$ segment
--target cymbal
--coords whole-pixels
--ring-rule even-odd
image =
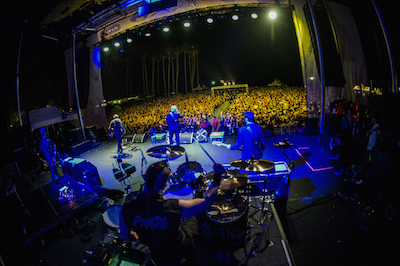
[[[235,189],[240,187],[246,184],[248,177],[246,173],[242,173],[236,170],[230,169],[228,169],[226,174],[221,176],[221,181],[219,187],[220,190],[224,190]],[[205,175],[204,179],[204,183],[212,183],[215,172],[210,172]]]
[[[184,148],[180,146],[160,145],[151,148],[147,150],[147,155],[151,157],[158,158],[173,158],[181,156],[184,152],[185,154],[185,150]]]
[[[232,166],[239,169],[247,171],[261,172],[269,170],[273,168],[275,164],[271,161],[261,159],[259,160],[235,160],[231,162],[230,161],[231,167]]]

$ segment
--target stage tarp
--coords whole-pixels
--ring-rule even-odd
[[[74,120],[78,119],[78,118],[77,114],[63,111],[59,110],[54,107],[47,107],[38,109],[30,111],[29,112],[29,119],[31,124],[31,128],[33,129],[37,129],[43,127],[67,121]],[[23,125],[27,123],[26,114],[25,112],[22,116]]]

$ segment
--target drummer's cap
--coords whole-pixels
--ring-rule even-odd
[[[174,112],[177,108],[177,106],[176,105],[172,105],[171,108],[171,112]]]
[[[151,192],[157,192],[162,189],[165,184],[168,180],[169,176],[169,169],[167,164],[165,160],[160,162],[154,163],[150,165],[146,173],[146,179],[145,177],[146,186],[147,190]]]
[[[120,116],[118,114],[114,114],[113,117],[114,118],[118,118]]]
[[[244,118],[247,118],[250,122],[254,122],[254,113],[249,111],[250,112],[245,112],[244,114]]]

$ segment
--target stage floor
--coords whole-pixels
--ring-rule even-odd
[[[217,252],[205,248],[199,250],[198,265],[288,265],[287,254],[292,254],[292,265],[352,265],[364,262],[390,260],[392,247],[374,242],[375,237],[362,229],[353,220],[355,209],[340,200],[337,194],[342,188],[342,182],[346,175],[335,175],[335,171],[329,163],[331,155],[320,148],[317,136],[299,135],[280,135],[266,138],[267,145],[262,158],[273,162],[289,162],[281,148],[274,147],[273,143],[287,140],[295,145],[286,149],[285,152],[293,162],[294,166],[289,176],[289,188],[287,201],[283,204],[278,200],[273,204],[267,206],[268,214],[267,226],[256,224],[260,221],[259,212],[248,220],[256,226],[250,230],[251,240],[247,245],[231,254],[231,259],[227,260],[227,255],[219,256]],[[104,224],[102,216],[106,209],[99,202],[73,220],[79,224],[86,219],[96,225],[96,229],[91,232],[91,239],[87,241],[82,238],[82,232],[78,231],[69,238],[61,236],[59,232],[47,236],[47,245],[34,249],[35,256],[47,261],[49,265],[77,265],[88,255],[84,251],[98,249],[101,241],[108,228]],[[117,143],[112,140],[104,143],[79,156],[97,167],[101,180],[106,188],[124,191],[125,184],[120,183],[114,176],[113,169],[117,164]],[[138,191],[143,181],[141,174],[150,164],[160,160],[147,156],[146,151],[154,146],[148,139],[145,143],[132,143],[124,148],[123,162],[136,166],[136,172],[125,182],[131,186],[131,191]],[[223,147],[214,146],[209,141],[200,144],[215,161],[228,166],[231,161],[241,158],[241,150],[231,151]],[[196,142],[181,145],[186,150],[189,161],[199,163],[206,173],[212,171],[213,162]],[[169,161],[170,168],[174,172],[187,161],[184,155]],[[250,197],[249,216],[260,209],[261,203],[259,197]],[[33,184],[34,188],[49,182],[49,174],[45,174]],[[234,143],[236,137],[230,136],[224,143]],[[287,253],[284,252],[283,241],[287,235]],[[142,161],[142,151],[146,160]],[[253,241],[258,241],[256,248]],[[63,226],[71,228],[68,223]],[[65,233],[66,227],[61,228]],[[275,216],[272,209],[276,209]],[[252,256],[253,250],[257,253]]]

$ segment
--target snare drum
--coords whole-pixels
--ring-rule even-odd
[[[212,249],[217,250],[230,251],[234,251],[244,246],[246,234],[248,229],[247,224],[247,218],[248,204],[242,197],[238,196],[233,198],[234,199],[227,200],[222,196],[218,196],[212,205],[212,207],[206,211],[202,218],[203,218],[199,229],[199,234],[207,245]]]
[[[193,190],[189,185],[183,184],[182,183],[180,184],[174,185],[169,188],[165,193],[164,195],[164,199],[177,199],[188,200],[193,199],[194,195],[194,191]]]
[[[115,230],[119,229],[120,225],[120,214],[122,210],[122,206],[116,205],[112,205],[114,206],[111,206],[102,214],[104,223],[110,227],[111,229]]]

